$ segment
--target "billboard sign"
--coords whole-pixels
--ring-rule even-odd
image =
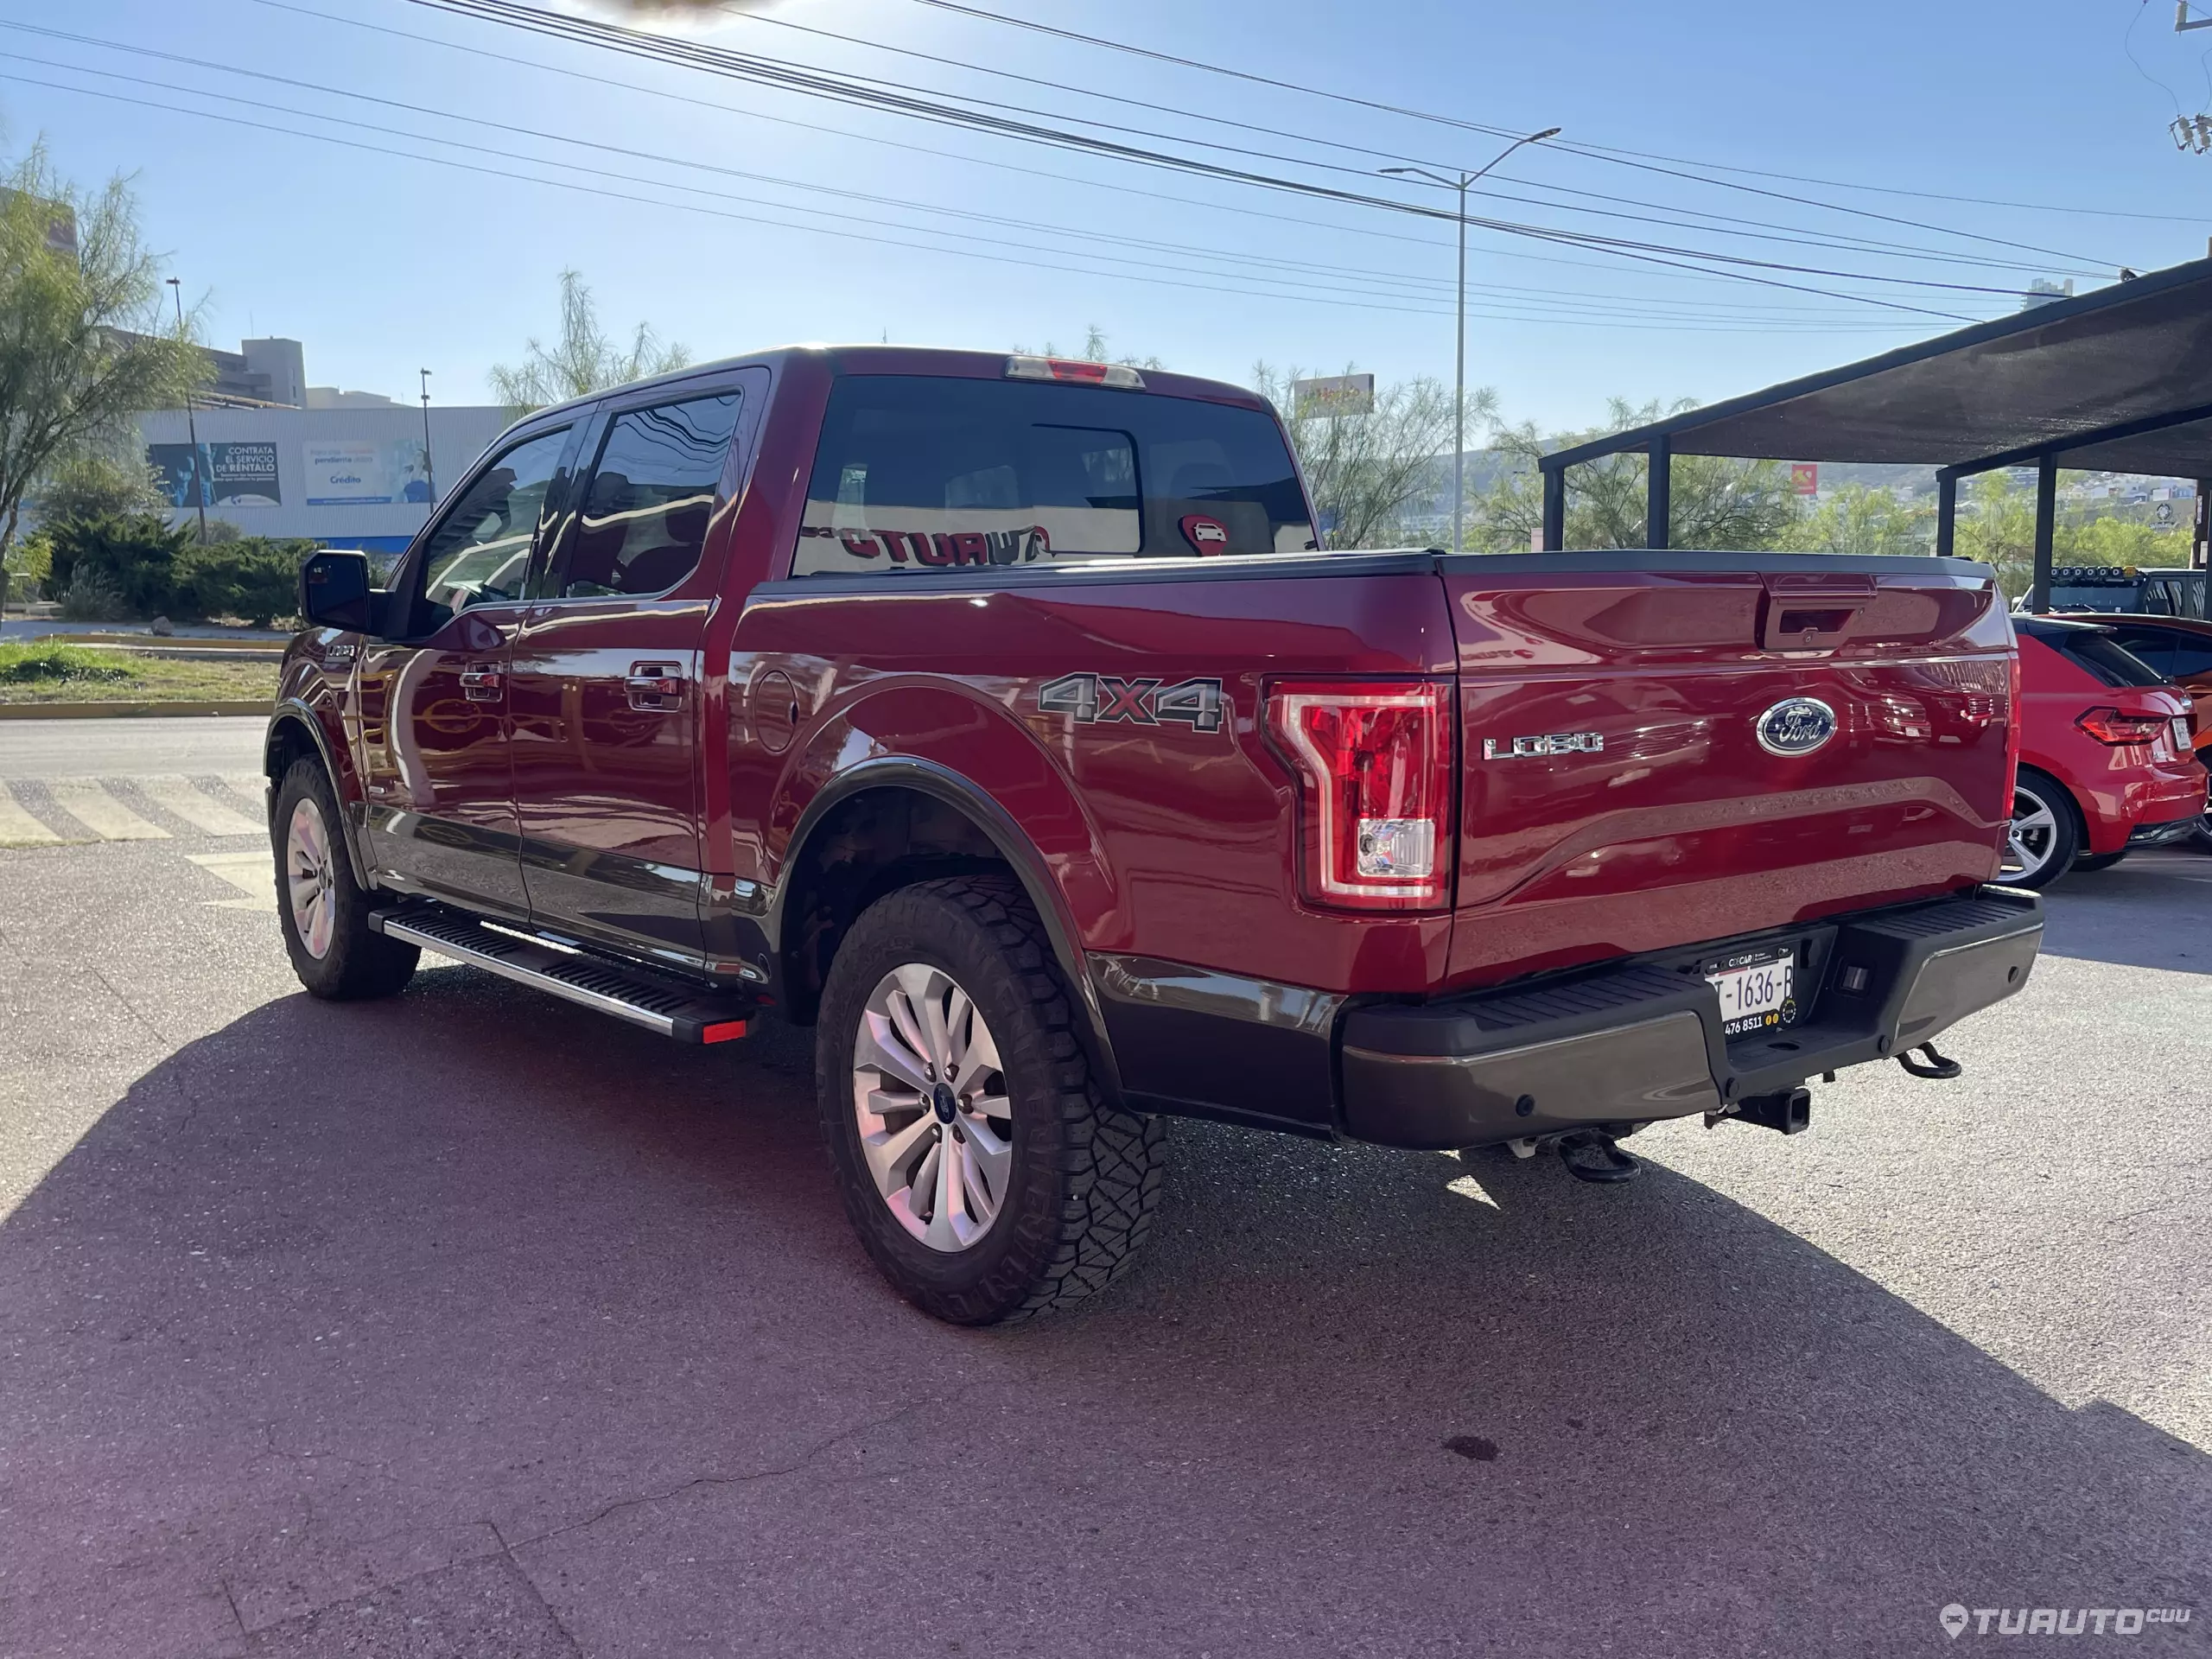
[[[281,505],[276,446],[270,442],[212,442],[200,444],[198,468],[194,464],[194,447],[189,443],[158,443],[147,446],[147,460],[158,476],[164,494],[172,508],[232,508]],[[199,497],[195,500],[194,485],[195,474],[201,483]]]
[[[306,503],[311,506],[430,504],[430,481],[423,444],[417,439],[381,440],[308,441],[302,447]]]
[[[1294,412],[1300,418],[1371,414],[1375,405],[1375,380],[1371,372],[1294,381],[1293,388]]]
[[[1819,467],[1817,463],[1799,462],[1791,464],[1790,475],[1794,494],[1802,497],[1815,496],[1819,490]]]

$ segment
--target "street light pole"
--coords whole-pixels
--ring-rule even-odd
[[[432,509],[437,505],[430,434],[429,410],[429,396],[427,384],[431,372],[423,367],[418,371],[421,379],[421,401],[423,410],[424,444],[423,451],[427,486]]]
[[[192,459],[190,476],[194,502],[197,508],[200,543],[204,547],[208,540],[206,512],[206,490],[201,474],[200,453],[196,436],[196,421],[188,385],[184,394],[185,409],[188,416],[188,431]],[[172,289],[175,302],[180,340],[185,339],[185,328],[181,308],[180,278],[172,277],[165,280]]]
[[[1455,443],[1452,474],[1452,551],[1459,550],[1464,543],[1464,461],[1465,450],[1465,321],[1467,198],[1471,188],[1522,147],[1555,137],[1563,130],[1555,126],[1518,138],[1481,169],[1449,178],[1416,166],[1379,169],[1385,175],[1420,178],[1457,191],[1458,269],[1455,313]]]

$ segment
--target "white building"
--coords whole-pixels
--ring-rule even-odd
[[[265,405],[195,408],[190,418],[200,445],[196,469],[184,410],[149,412],[137,420],[141,441],[169,493],[173,524],[196,520],[193,480],[197,470],[208,517],[230,521],[249,536],[307,537],[334,546],[388,552],[404,547],[427,519],[433,498],[453,485],[510,421],[506,410],[494,407],[431,407],[426,456],[424,411],[359,394],[314,387],[306,407]]]

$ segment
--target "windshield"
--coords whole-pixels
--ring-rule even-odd
[[[1274,420],[1262,410],[1096,387],[946,378],[853,376],[842,379],[832,391],[813,467],[792,574],[890,575],[930,567],[982,567],[1120,556],[1192,556],[1312,550],[1318,540],[1287,447]]]

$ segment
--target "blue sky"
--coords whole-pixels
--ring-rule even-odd
[[[251,332],[304,340],[310,380],[410,397],[425,365],[440,402],[484,401],[486,370],[552,327],[557,271],[581,269],[612,326],[648,321],[702,359],[780,341],[843,339],[1071,349],[1095,323],[1117,350],[1241,381],[1255,362],[1451,376],[1450,225],[1065,153],[625,57],[398,0],[3,0],[0,21],[86,38],[0,28],[0,116],[10,154],[40,134],[77,181],[134,173],[149,239],[204,307],[205,338],[227,346]],[[1859,273],[1846,279],[1765,271],[1777,280],[1980,318],[2013,308],[2004,295],[1866,282],[1864,272],[2005,289],[2075,271],[2083,285],[2202,255],[2212,225],[2212,158],[2177,152],[2166,123],[2208,107],[2212,30],[2177,36],[2168,0],[1680,4],[1125,0],[1113,8],[978,0],[994,10],[1294,83],[1517,131],[1550,126],[1617,159],[1548,148],[1520,151],[1473,209],[1515,222]],[[1363,176],[1395,156],[1473,168],[1499,148],[1483,134],[1148,61],[906,0],[784,0],[755,16],[650,25],[686,40],[868,75],[929,98],[955,92],[1168,135],[1124,141],[1434,206],[1439,194]],[[1585,246],[1479,231],[1471,243],[1470,381],[1497,387],[1508,416],[1558,428],[1595,423],[1609,397],[1713,399],[1956,326],[1940,318],[1669,269]],[[888,46],[1064,84],[1039,87],[880,49]],[[2012,208],[1842,187],[1881,187],[2036,205]],[[1815,200],[1812,206],[1703,182],[1714,177]],[[1288,160],[1200,149],[1208,139]],[[1841,238],[1933,251],[1835,247]]]

